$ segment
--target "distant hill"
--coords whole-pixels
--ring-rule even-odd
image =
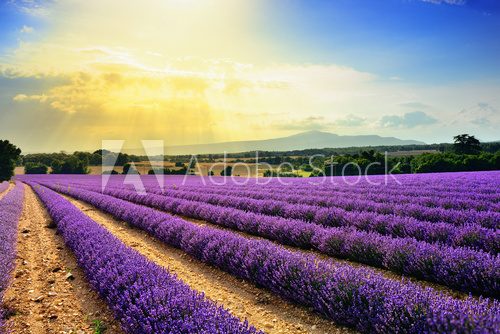
[[[330,133],[319,131],[309,131],[286,137],[264,140],[240,141],[190,145],[172,146],[166,147],[165,155],[199,154],[224,153],[234,153],[250,151],[282,151],[297,150],[319,148],[333,148],[352,147],[371,146],[394,145],[420,145],[426,143],[414,140],[403,140],[393,137],[383,137],[376,135],[342,136]]]

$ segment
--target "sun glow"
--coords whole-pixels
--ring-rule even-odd
[[[47,147],[60,145],[57,136],[64,134],[71,146],[64,148],[94,147],[104,138],[163,139],[172,144],[184,144],[233,140],[261,139],[292,134],[305,130],[320,129],[342,134],[355,133],[407,136],[405,127],[387,128],[380,121],[386,115],[401,115],[404,103],[426,99],[422,105],[436,105],[448,119],[462,105],[476,105],[478,98],[487,101],[496,87],[472,87],[476,91],[471,95],[471,87],[466,85],[450,88],[424,87],[350,67],[333,63],[307,63],[290,61],[290,54],[283,51],[281,43],[290,43],[296,36],[286,36],[291,40],[273,39],[273,31],[262,31],[260,25],[268,10],[268,2],[263,0],[190,0],[102,1],[92,0],[83,2],[67,0],[51,2],[45,8],[37,7],[37,18],[45,23],[45,28],[21,29],[28,24],[24,23],[17,29],[19,43],[0,54],[0,73],[5,77],[33,82],[29,85],[9,85],[9,92],[4,94],[11,112],[5,118],[21,115],[27,127],[32,128],[38,125],[29,123],[43,114],[46,119],[45,130],[49,129],[54,139],[47,139]],[[81,128],[93,135],[83,137],[76,135]],[[434,133],[430,126],[425,132],[421,136]],[[500,116],[487,114],[489,118]]]

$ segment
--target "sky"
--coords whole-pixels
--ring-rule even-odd
[[[126,140],[125,147],[138,147],[141,140],[162,139],[168,145],[196,144],[226,141],[265,139],[286,136],[309,130],[319,130],[345,135],[373,134],[434,143],[451,141],[455,134],[469,133],[484,141],[500,140],[500,0],[486,0],[149,0],[133,1],[103,0],[10,0],[0,2],[0,138],[9,140],[26,152],[91,150],[100,148],[102,140],[117,139]]]

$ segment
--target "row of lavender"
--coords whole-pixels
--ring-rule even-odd
[[[383,176],[378,177],[373,176],[379,185],[368,182],[362,178],[358,181],[351,184],[352,180],[335,177],[325,179],[310,178],[282,179],[282,183],[276,178],[254,179],[213,177],[212,179],[191,176],[171,177],[166,178],[164,183],[166,187],[181,186],[203,187],[213,185],[219,187],[236,185],[243,189],[247,188],[264,187],[271,190],[282,189],[285,182],[287,189],[299,190],[304,189],[316,192],[343,192],[348,194],[355,193],[372,193],[403,194],[421,196],[434,196],[437,191],[444,196],[453,196],[463,199],[487,200],[496,203],[500,202],[500,195],[498,191],[500,171],[493,172],[451,173],[397,175],[397,181],[390,182],[391,177],[386,184]],[[149,186],[157,184],[155,177],[142,177],[144,182]],[[123,183],[124,177],[112,177],[113,182]],[[464,193],[464,188],[471,191]]]
[[[390,204],[359,200],[359,195],[349,198],[322,196],[316,196],[318,189],[303,190],[287,187],[268,186],[264,187],[255,185],[243,186],[230,185],[217,187],[211,186],[191,186],[187,185],[176,190],[168,189],[163,194],[172,197],[177,197],[229,207],[271,215],[303,220],[327,226],[339,226],[352,225],[359,229],[368,230],[376,225],[376,232],[402,237],[415,237],[421,240],[430,242],[437,241],[453,245],[476,247],[482,249],[484,241],[483,235],[495,233],[480,226],[496,230],[500,223],[500,213],[492,206],[498,204],[491,201],[482,200],[477,205],[486,207],[490,206],[490,210],[486,211],[464,210],[447,210],[443,208],[432,208],[415,205],[392,204],[392,198],[388,195],[387,200]],[[497,184],[493,177],[500,175],[489,172],[468,174],[475,177],[481,176],[492,183]],[[473,185],[465,183],[462,187],[462,193],[469,193],[477,190]],[[155,193],[162,191],[152,183],[147,185],[148,191]],[[465,228],[455,229],[455,233],[443,223],[448,223],[460,227],[465,224]],[[385,187],[372,187],[372,191],[389,191],[395,188]],[[422,228],[432,230],[422,236],[417,235]],[[433,198],[441,198],[441,193],[435,192]],[[494,253],[498,252],[498,247],[494,249],[484,249]],[[455,239],[456,234],[464,236],[460,240]],[[118,186],[123,187],[121,183],[115,185],[111,182],[110,187]],[[253,188],[252,192],[240,189]],[[467,231],[467,233],[456,233],[461,230]],[[432,222],[435,226],[425,226]],[[402,224],[410,229],[401,228]],[[426,188],[423,183],[421,188]],[[301,188],[307,188],[305,184]]]
[[[167,188],[192,189],[203,192],[211,188],[226,190],[234,186],[239,190],[260,191],[264,188],[267,193],[280,193],[284,191],[301,195],[322,195],[324,199],[340,197],[353,197],[353,201],[360,196],[367,200],[372,199],[376,202],[386,202],[419,204],[426,206],[438,206],[444,201],[442,208],[469,209],[476,209],[480,211],[485,211],[483,206],[487,205],[487,210],[492,210],[498,212],[498,205],[500,201],[498,190],[500,186],[500,172],[482,172],[478,173],[454,173],[426,174],[406,176],[398,176],[402,185],[393,182],[386,185],[376,186],[363,182],[352,186],[342,182],[338,185],[330,185],[328,181],[323,185],[310,185],[311,179],[306,178],[294,180],[287,179],[286,182],[293,184],[284,186],[274,179],[262,185],[262,179],[223,178],[215,177],[211,179],[192,176],[170,176],[165,178],[164,186]],[[101,176],[78,176],[74,175],[71,180],[77,183],[96,183],[101,184]],[[153,176],[142,176],[141,181],[149,188],[157,186],[157,179]],[[125,176],[113,176],[108,184],[123,186]],[[337,180],[342,178],[331,178]],[[478,180],[482,182],[473,182]]]
[[[430,208],[425,206],[409,204],[392,204],[389,199],[386,203],[381,203],[349,197],[337,197],[331,198],[316,196],[312,193],[301,196],[294,193],[270,193],[267,189],[263,188],[256,192],[251,194],[232,189],[222,189],[214,193],[203,189],[187,191],[183,190],[157,190],[148,188],[149,192],[210,203],[225,206],[234,207],[245,210],[280,216],[307,221],[314,221],[316,213],[323,208],[340,209],[346,212],[372,213],[413,218],[420,221],[432,223],[441,222],[459,226],[472,224],[489,228],[498,228],[500,224],[500,212],[490,211],[461,210],[438,208]]]
[[[494,333],[500,324],[500,304],[496,301],[468,298],[464,300],[458,300],[429,288],[424,288],[407,280],[399,281],[386,278],[372,270],[337,264],[309,255],[289,251],[266,240],[257,240],[245,238],[234,233],[199,226],[168,214],[112,197],[81,189],[62,190],[56,185],[44,182],[49,186],[86,201],[118,218],[146,231],[166,243],[179,248],[202,261],[268,289],[283,297],[309,307],[340,324],[348,325],[362,332],[399,332],[412,333],[435,332],[476,333]]]
[[[6,312],[2,306],[3,296],[11,280],[11,273],[14,267],[14,263],[16,252],[17,228],[23,205],[24,190],[23,185],[19,183],[8,193],[0,200],[0,333],[6,332],[7,328],[5,322]]]
[[[350,227],[361,231],[372,232],[398,238],[411,238],[430,243],[441,243],[453,247],[468,247],[489,252],[495,255],[500,251],[500,234],[498,230],[485,228],[474,224],[470,224],[463,226],[456,226],[452,224],[423,222],[413,218],[369,212],[348,211],[337,208],[315,208],[307,207],[297,204],[288,204],[274,211],[275,205],[274,201],[259,201],[260,205],[249,199],[222,198],[217,195],[191,193],[180,196],[174,192],[174,196],[166,195],[171,191],[166,191],[162,193],[164,199],[162,206],[155,207],[169,211],[176,206],[167,203],[185,203],[187,199],[191,203],[198,203],[200,207],[206,207],[207,203],[212,203],[218,207],[210,206],[213,210],[223,212],[233,212],[243,214],[254,213],[263,216],[284,217],[300,224],[300,221],[307,222],[327,227]],[[109,185],[104,191],[120,197],[125,189],[116,185]],[[81,187],[100,192],[101,187],[92,183],[86,184],[78,184],[72,183],[66,186]],[[148,195],[158,200],[154,195],[156,190],[152,189]],[[307,219],[295,219],[302,216],[305,210]],[[241,203],[243,208],[239,207],[237,203]],[[214,197],[221,198],[220,202]],[[213,218],[210,222],[216,222]],[[232,211],[228,208],[234,208]]]
[[[79,264],[84,270],[93,287],[108,304],[122,324],[123,329],[128,333],[256,333],[258,332],[246,323],[242,323],[228,311],[208,300],[201,294],[192,290],[185,284],[164,269],[151,262],[132,249],[127,247],[106,230],[59,195],[49,189],[38,186],[33,188],[45,205],[69,248],[74,252]]]
[[[323,188],[319,186],[312,186],[305,184],[300,186],[266,185],[267,186],[253,184],[249,185],[241,185],[233,183],[225,185],[219,185],[207,184],[202,186],[189,184],[179,188],[174,185],[165,187],[169,189],[196,190],[224,192],[237,190],[247,192],[251,195],[256,195],[255,193],[262,195],[261,190],[264,189],[270,194],[275,195],[284,193],[288,195],[308,195],[307,200],[316,205],[325,206],[332,206],[336,203],[329,200],[339,197],[347,197],[355,200],[359,199],[364,201],[369,200],[376,203],[384,203],[389,202],[397,204],[410,204],[428,207],[435,207],[447,209],[489,211],[500,211],[500,195],[494,194],[486,194],[476,193],[477,189],[474,185],[461,185],[462,191],[446,192],[438,189],[431,190],[422,185],[418,187],[405,188],[387,187],[378,187],[364,188],[360,187],[342,188]],[[161,189],[156,183],[146,182],[148,188],[152,188]],[[386,209],[394,211],[391,207]],[[310,200],[309,196],[314,196]],[[368,204],[373,205],[373,203],[368,202]],[[119,185],[123,185],[120,181]]]
[[[352,228],[326,228],[300,221],[262,215],[244,211],[153,194],[142,195],[132,191],[108,188],[103,193],[122,199],[188,217],[202,220],[276,241],[282,244],[308,249],[314,249],[327,255],[347,259],[445,285],[464,292],[500,297],[500,256],[465,248],[455,248],[421,242],[411,238],[394,238],[373,233],[358,231]],[[101,189],[91,186],[71,188],[56,186],[57,190],[70,194],[77,194],[89,202],[95,195],[79,189],[87,189],[97,193]]]
[[[316,178],[288,178],[284,179],[287,189],[303,189],[308,188],[317,191],[343,191],[347,192],[370,191],[406,193],[427,196],[432,195],[437,191],[443,194],[468,199],[488,200],[496,203],[500,202],[500,195],[498,191],[500,171],[488,172],[446,173],[400,175],[396,176],[398,182],[392,181],[390,177],[387,184],[384,183],[384,176],[372,176],[381,182],[381,186],[373,185],[361,179],[359,183],[352,185],[347,182],[350,177],[346,177],[346,182],[338,177],[329,178],[322,183],[315,182]],[[277,178],[248,179],[239,177],[207,177],[184,175],[169,175],[164,178],[163,183],[167,188],[192,186],[203,187],[212,185],[223,186],[237,185],[243,188],[262,187],[271,188],[284,188]],[[101,182],[102,175],[72,175],[71,180],[75,182]],[[141,180],[148,186],[157,185],[157,178],[152,175],[142,175]],[[123,184],[126,176],[122,175],[113,175],[108,182],[112,183]],[[63,179],[68,179],[63,175],[50,175],[50,180]],[[471,193],[463,193],[463,188],[470,189]],[[16,176],[20,178],[29,178],[29,176]]]
[[[363,199],[368,199],[378,202],[384,202],[388,199],[397,203],[410,203],[433,207],[437,206],[445,208],[464,209],[471,209],[482,211],[490,209],[499,210],[500,195],[493,193],[483,194],[478,192],[477,185],[465,183],[453,190],[434,189],[424,185],[408,187],[397,187],[393,186],[387,187],[365,187],[359,186],[346,188],[330,187],[323,187],[319,185],[313,185],[303,184],[299,186],[268,185],[264,187],[270,192],[275,193],[286,191],[301,195],[313,194],[322,196],[327,199],[331,197],[341,196],[357,197]],[[206,184],[202,190],[211,189],[221,190],[237,186],[237,190],[253,191],[257,191],[263,187],[255,184],[243,185],[237,185],[232,183],[223,187],[212,184]],[[199,185],[185,185],[181,189],[200,189]],[[148,183],[148,186],[154,186],[155,184]],[[435,196],[439,191],[439,199]],[[464,192],[463,187],[470,191]],[[491,176],[491,174],[486,174],[484,176]],[[462,187],[462,191],[456,190]]]
[[[268,189],[267,193],[263,193],[261,188],[242,188],[235,186],[218,187],[216,186],[207,186],[202,189],[203,193],[224,195],[228,195],[258,199],[271,199],[293,203],[306,204],[323,207],[343,207],[350,210],[363,206],[358,205],[353,208],[353,202],[359,200],[363,203],[369,200],[369,210],[384,213],[396,213],[401,205],[413,205],[415,209],[419,207],[434,208],[439,210],[433,210],[439,215],[441,210],[474,211],[487,211],[500,212],[500,203],[496,203],[486,200],[461,199],[451,195],[448,197],[442,194],[432,196],[418,196],[399,193],[392,194],[386,193],[377,194],[373,191],[364,193],[360,191],[350,193],[338,191],[314,191],[299,189],[288,189],[284,187],[281,189]],[[199,187],[188,186],[180,188],[169,188],[166,190],[176,190],[184,192],[195,192],[200,191]],[[397,208],[384,206],[377,207],[381,203],[392,203],[398,206]],[[348,204],[336,199],[348,198],[351,202]],[[432,220],[436,215],[432,211],[428,211]],[[411,212],[403,212],[404,215],[415,215]]]
[[[9,188],[9,183],[4,181],[5,182],[0,183],[0,194],[1,194]]]

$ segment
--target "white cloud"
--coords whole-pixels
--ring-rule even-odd
[[[41,95],[30,95],[22,94],[18,94],[13,97],[13,101],[19,102],[30,101],[37,101],[41,103],[47,102],[48,96],[43,94]]]
[[[500,125],[500,114],[498,109],[490,102],[480,102],[470,107],[462,109],[459,113],[460,119],[482,127],[487,128],[497,129]],[[454,123],[457,121],[455,119]]]
[[[303,119],[299,119],[291,120],[283,122],[283,121],[276,122],[272,125],[279,129],[297,131],[324,130],[331,129],[333,123],[329,122],[322,116],[310,116]]]
[[[23,26],[20,30],[21,34],[22,33],[28,34],[34,32],[34,28],[29,26],[23,25]]]
[[[434,4],[444,4],[453,5],[457,5],[462,6],[460,5],[464,5],[468,2],[465,0],[421,0],[421,1]]]
[[[406,102],[398,104],[401,106],[401,107],[413,109],[418,109],[422,110],[423,109],[427,109],[432,108],[428,105],[420,102]]]
[[[396,127],[413,128],[419,126],[428,125],[436,123],[437,119],[423,112],[419,111],[414,112],[406,113],[402,115],[389,115],[383,116],[380,120],[380,125],[383,127]]]
[[[351,114],[347,115],[343,118],[338,119],[333,123],[336,125],[346,127],[357,127],[366,124],[367,120],[366,118]]]
[[[50,15],[50,10],[49,8],[53,1],[27,0],[11,0],[10,3],[21,12],[28,15],[38,17],[44,17]]]

